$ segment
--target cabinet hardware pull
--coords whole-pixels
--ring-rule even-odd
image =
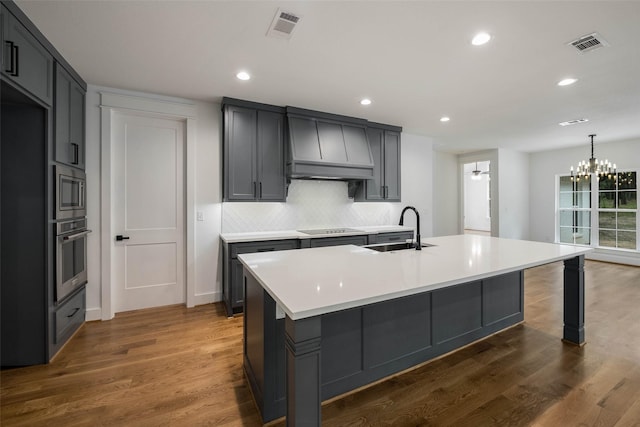
[[[129,240],[130,238],[129,236],[117,235],[116,236],[116,241],[118,241]]]
[[[257,252],[264,252],[275,251],[275,248],[273,247],[271,248],[262,248],[257,250]]]
[[[253,196],[254,198],[257,197],[257,182],[255,181],[253,181]]]
[[[14,63],[15,65],[14,56],[14,43],[11,41],[5,41],[5,44],[8,45],[9,52],[9,56],[8,67],[3,70],[11,75],[14,75]],[[3,51],[3,60],[4,58],[4,49]]]
[[[259,185],[259,198],[262,198],[263,193],[262,188],[262,182],[260,182]]]
[[[70,143],[72,147],[73,151],[73,159],[71,163],[75,165],[79,164],[79,145],[75,143]]]
[[[18,77],[19,75],[19,48],[17,45],[13,45],[13,50],[15,53],[14,58],[15,56],[15,63],[12,63],[12,68],[14,64],[15,66],[14,71],[12,74],[13,76]]]
[[[71,314],[70,314],[65,317],[69,318],[73,317],[80,309],[79,307],[76,307]]]

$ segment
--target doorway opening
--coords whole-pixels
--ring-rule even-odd
[[[483,161],[473,162],[464,164],[463,173],[463,203],[464,207],[463,220],[463,229],[465,234],[491,235],[491,196],[490,173],[490,161]]]

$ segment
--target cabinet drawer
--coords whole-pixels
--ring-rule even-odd
[[[363,246],[367,244],[367,235],[362,235],[358,236],[331,237],[325,238],[318,238],[310,239],[310,247],[322,247],[343,245],[347,245],[351,244],[359,246]]]
[[[371,235],[369,239],[369,244],[378,243],[390,243],[403,242],[407,240],[412,240],[415,234],[411,231],[406,232],[400,232],[380,233],[376,235]]]
[[[298,249],[299,244],[297,239],[292,239],[290,240],[282,240],[258,242],[239,243],[231,244],[230,250],[231,258],[237,258],[237,254],[276,251]]]
[[[56,343],[63,342],[84,322],[86,305],[85,300],[85,289],[83,289],[56,310],[55,317]]]

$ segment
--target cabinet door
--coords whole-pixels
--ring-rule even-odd
[[[230,296],[232,308],[242,307],[244,298],[243,264],[239,260],[235,259],[231,261],[231,294]]]
[[[72,80],[69,97],[70,101],[69,119],[70,143],[71,144],[72,164],[83,169],[85,168],[85,92],[76,82]]]
[[[55,107],[54,111],[55,119],[55,160],[62,163],[71,164],[74,157],[73,149],[71,145],[70,112],[71,77],[58,65],[56,70],[55,101]]]
[[[372,128],[367,129],[367,133],[373,157],[374,167],[373,179],[367,180],[365,182],[365,188],[366,192],[365,197],[366,200],[380,200],[384,198],[383,179],[384,163],[383,165],[384,145],[384,131],[380,129]]]
[[[48,105],[52,104],[53,92],[52,85],[53,77],[53,58],[45,49],[17,19],[5,9],[2,14],[6,16],[8,27],[3,45],[3,55],[5,60],[2,67],[2,73],[9,79],[15,82]]]
[[[384,131],[384,175],[385,195],[386,200],[391,201],[401,201],[401,188],[400,147],[400,133],[389,131]]]
[[[225,111],[225,126],[224,139],[225,157],[224,161],[225,187],[225,200],[255,200],[257,191],[256,154],[256,118],[257,114],[256,110],[234,106],[226,106]]]
[[[2,73],[5,73],[11,67],[10,63],[11,59],[11,50],[8,44],[4,43],[8,36],[8,19],[9,13],[0,2],[0,39],[1,47],[0,64]]]
[[[279,113],[263,111],[258,111],[257,119],[258,133],[258,153],[257,157],[258,161],[258,199],[268,201],[285,201],[285,181],[284,158],[284,115]]]

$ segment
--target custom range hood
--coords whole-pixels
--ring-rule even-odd
[[[288,123],[287,159],[287,179],[317,179],[353,181],[357,180],[370,179],[374,178],[374,161],[367,135],[367,120],[354,118],[292,107],[286,107]]]

